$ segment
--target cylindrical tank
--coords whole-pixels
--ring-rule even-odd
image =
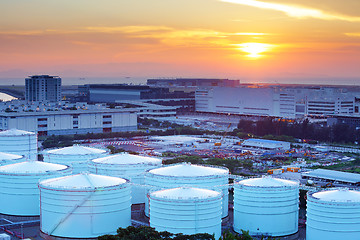
[[[179,163],[181,164],[168,165],[168,166],[150,170],[146,172],[145,177],[145,184],[149,191],[149,188],[158,189],[173,188],[185,186],[189,186],[202,188],[211,189],[221,190],[223,194],[222,207],[222,217],[226,217],[228,214],[228,183],[229,171],[227,168],[211,166],[194,165],[189,163]],[[147,217],[149,214],[149,201],[145,198],[145,213]]]
[[[107,150],[77,145],[73,145],[73,146],[57,149],[47,150],[49,151],[44,151],[43,155],[44,157],[44,161],[47,162],[67,165],[72,166],[74,175],[75,174],[82,172],[88,171],[88,161],[93,159],[102,157],[109,153]]]
[[[0,152],[0,166],[15,163],[22,162],[26,160],[24,156],[17,155],[8,153]]]
[[[307,197],[307,210],[306,233],[306,240],[325,239],[327,240],[350,239],[360,239],[360,191],[344,189],[335,189],[318,192],[308,192]]]
[[[89,163],[89,170],[91,173],[117,177],[122,177],[130,180],[131,183],[133,183],[132,188],[132,204],[136,204],[145,203],[145,191],[144,184],[144,175],[147,170],[156,168],[161,166],[162,160],[157,158],[140,156],[126,153],[120,153],[101,158],[91,160]]]
[[[158,231],[167,231],[174,234],[178,233],[189,234],[204,233],[215,234],[215,239],[219,239],[221,235],[222,200],[222,193],[212,190],[188,187],[181,187],[151,192],[149,193],[150,205],[150,226],[154,228]]]
[[[0,167],[0,213],[9,215],[26,216],[36,216],[40,214],[39,205],[39,195],[38,184],[39,180],[71,174],[71,168],[67,166],[56,164],[40,162],[41,161],[28,161],[1,166]]]
[[[37,160],[37,135],[34,133],[16,129],[12,129],[0,132],[0,152],[4,152],[19,155],[23,155],[26,159],[33,160]]]
[[[296,233],[298,229],[299,199],[299,184],[298,182],[264,176],[265,177],[248,179],[240,181],[234,185],[234,223],[233,227],[236,232],[241,233],[241,230],[249,231],[250,235],[281,236],[290,235]]]
[[[125,228],[131,225],[131,187],[125,179],[115,177],[96,175],[94,174],[82,173],[74,175],[45,180],[39,183],[40,195],[40,205],[41,213],[40,218],[41,224],[40,228],[43,233],[53,236],[71,238],[95,238],[101,235],[110,234],[116,234],[116,230],[120,227]]]

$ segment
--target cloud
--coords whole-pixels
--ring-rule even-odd
[[[301,19],[312,18],[327,20],[339,20],[352,22],[356,22],[360,21],[360,17],[350,16],[343,15],[339,14],[325,12],[321,10],[312,8],[308,8],[300,6],[283,4],[266,2],[255,0],[218,0],[220,1],[229,3],[238,4],[255,7],[265,9],[273,10],[282,12],[291,17],[297,18]]]
[[[345,33],[346,36],[353,37],[360,37],[360,32],[356,32],[352,33]]]

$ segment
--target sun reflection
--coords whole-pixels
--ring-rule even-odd
[[[268,51],[272,48],[272,45],[268,44],[260,43],[245,43],[241,44],[238,44],[238,47],[239,45],[241,51],[248,53],[247,57],[252,58],[257,58],[262,57],[261,53]]]

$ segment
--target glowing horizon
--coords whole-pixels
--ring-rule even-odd
[[[261,81],[271,78],[295,79],[300,78],[357,78],[360,85],[360,70],[357,64],[360,60],[360,30],[358,26],[360,19],[360,2],[356,0],[346,0],[342,2],[331,0],[322,3],[298,0],[196,0],[171,1],[159,0],[148,1],[114,0],[95,1],[83,0],[72,1],[68,0],[52,2],[38,0],[17,2],[5,0],[0,3],[1,20],[0,25],[0,78],[23,77],[39,72],[66,77],[142,77],[215,77]]]

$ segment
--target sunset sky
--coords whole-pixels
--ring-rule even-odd
[[[0,78],[22,78],[32,74],[43,74],[58,75],[64,78],[69,77],[113,77],[217,77],[256,82],[276,81],[291,83],[305,83],[311,79],[320,83],[340,84],[345,83],[360,84],[360,0],[354,0],[169,0],[4,0],[0,0]]]

